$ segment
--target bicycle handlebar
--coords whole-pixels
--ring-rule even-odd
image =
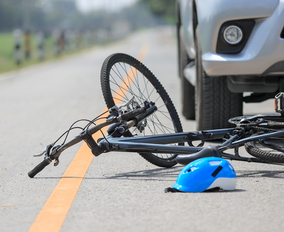
[[[120,116],[121,120],[126,121],[131,119],[138,115],[146,112],[146,111],[145,107],[141,107],[143,108],[138,108],[129,112],[127,112],[123,114]]]
[[[43,170],[46,166],[50,164],[52,160],[49,158],[47,159],[45,159],[40,163],[33,169],[29,172],[28,171],[28,175],[31,179],[32,178],[38,173]]]
[[[58,159],[59,155],[65,150],[70,147],[82,141],[84,139],[79,135],[67,143],[63,145],[58,147],[58,149],[53,150],[51,154],[47,153],[48,154],[46,158],[33,169],[29,172],[28,171],[28,175],[31,179],[32,178],[41,171],[55,159]],[[88,128],[88,133],[91,135],[95,133],[104,127],[113,123],[114,122],[109,121],[108,122],[104,122],[97,125],[89,129]]]
[[[57,150],[53,150],[51,155],[49,155],[49,151],[47,157],[33,169],[29,172],[28,171],[28,175],[31,179],[32,178],[41,171],[55,159],[58,159],[59,155],[66,149],[71,146],[75,145],[77,143],[82,141],[83,140],[81,136],[77,136],[72,140],[62,146],[59,146]],[[104,127],[109,125],[115,122],[122,121],[127,121],[131,119],[135,119],[136,116],[143,114],[147,111],[145,107],[141,107],[133,110],[129,112],[124,113],[119,116],[115,117],[108,121],[99,124],[87,130],[87,133],[91,135],[95,133]],[[50,144],[48,149],[51,149],[52,147]],[[41,156],[44,152],[40,154]]]

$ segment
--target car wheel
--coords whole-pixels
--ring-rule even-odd
[[[197,126],[197,130],[212,129],[224,128],[233,126],[227,122],[229,118],[242,115],[243,103],[243,98],[242,94],[230,92],[227,86],[227,78],[222,76],[223,77],[209,77],[204,70],[202,64],[202,57],[200,39],[199,28],[197,25],[195,37],[196,51],[196,58],[195,62],[196,66],[196,77],[197,79],[195,89],[195,111]]]
[[[191,119],[191,120],[195,119],[195,96],[194,91],[195,91],[194,87],[185,77],[183,73],[184,68],[192,61],[188,56],[185,48],[183,30],[179,26],[178,33],[178,57],[179,73],[181,80],[181,88],[182,108],[182,112],[183,116],[187,119]]]

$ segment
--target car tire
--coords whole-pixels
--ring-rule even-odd
[[[183,73],[184,68],[192,61],[188,56],[185,47],[183,31],[181,27],[179,27],[178,30],[178,59],[179,73],[181,81],[181,92],[182,108],[182,112],[183,116],[187,119],[194,120],[195,118],[195,95],[194,93],[195,89],[193,85],[187,80]]]
[[[224,128],[233,126],[227,120],[233,117],[242,115],[243,105],[243,98],[242,94],[230,92],[227,86],[227,79],[225,76],[219,77],[211,77],[207,75],[203,68],[202,63],[202,56],[200,40],[199,27],[197,26],[195,35],[196,53],[196,58],[195,62],[196,66],[196,73],[195,100],[195,111],[197,126],[197,130],[214,129]]]

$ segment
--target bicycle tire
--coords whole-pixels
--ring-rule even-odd
[[[154,102],[158,109],[154,114],[149,117],[137,126],[135,132],[131,130],[131,136],[135,136],[137,131],[140,131],[144,135],[150,135],[170,133],[182,132],[182,126],[179,117],[171,99],[166,91],[159,81],[147,67],[139,61],[131,56],[121,53],[116,53],[107,57],[102,66],[101,73],[101,86],[104,99],[108,108],[120,103],[126,102],[128,100],[133,96],[135,96],[135,100],[131,103],[131,107],[134,108],[138,105],[143,105],[145,100]],[[175,160],[177,154],[164,154],[142,153],[138,153],[145,159],[156,166],[165,167],[171,167],[178,163]]]
[[[278,151],[270,147],[264,146],[263,146],[259,140],[255,140],[257,141],[252,141],[245,143],[245,148],[248,153],[253,156],[265,161],[277,163],[284,163],[284,153],[280,151]],[[264,140],[271,145],[277,146],[282,148],[283,150],[284,148],[284,138],[272,138]]]

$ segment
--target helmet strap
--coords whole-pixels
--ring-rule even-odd
[[[180,191],[174,188],[170,187],[169,187],[165,189],[165,193],[172,192],[170,193],[177,192],[183,192],[181,191]]]

